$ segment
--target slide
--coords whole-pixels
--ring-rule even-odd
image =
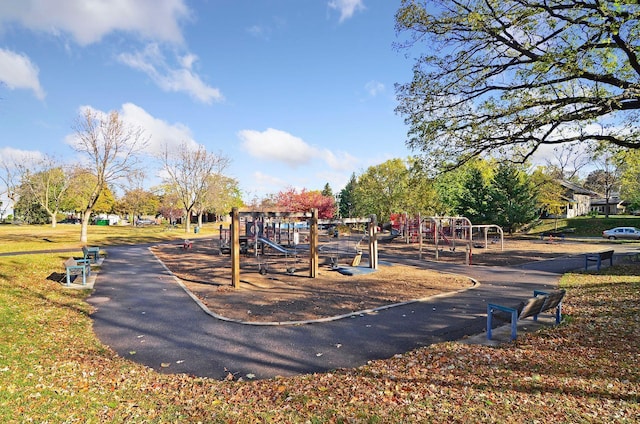
[[[268,239],[262,237],[258,237],[258,241],[267,245],[281,253],[288,255],[295,255],[296,251],[287,249],[280,245]]]

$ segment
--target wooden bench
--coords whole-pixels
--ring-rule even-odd
[[[556,290],[548,292],[544,291],[536,290],[533,297],[524,302],[521,302],[519,306],[515,308],[489,303],[487,306],[487,339],[491,341],[492,335],[492,327],[493,315],[495,311],[502,311],[510,314],[511,334],[511,340],[515,340],[517,336],[517,321],[530,317],[536,322],[539,314],[548,311],[554,311],[556,324],[561,323],[561,312],[562,300],[566,294],[566,290]]]
[[[88,275],[90,275],[91,270],[90,259],[75,259],[71,257],[64,262],[64,264],[66,271],[66,285],[70,287],[71,281],[71,275],[82,275],[82,285],[86,285],[86,279]]]
[[[99,255],[99,247],[91,247],[83,246],[82,249],[85,261],[86,260],[91,260],[92,257],[93,259],[93,263],[97,263]]]
[[[594,253],[585,254],[585,270],[587,270],[590,262],[596,262],[596,268],[599,272],[603,260],[609,260],[611,267],[613,264],[613,259],[614,249],[605,251]]]

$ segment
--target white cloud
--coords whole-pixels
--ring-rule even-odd
[[[0,82],[4,83],[9,89],[25,89],[32,90],[38,99],[43,100],[46,95],[40,84],[39,79],[39,70],[37,66],[33,64],[27,56],[4,49],[0,49]]]
[[[16,22],[30,30],[51,34],[56,37],[67,36],[81,46],[85,46],[99,42],[109,34],[120,32],[137,35],[141,40],[181,45],[184,41],[180,23],[192,16],[185,0],[22,0],[14,2],[0,2],[0,26]],[[121,55],[117,58],[123,63],[135,69],[145,72],[162,90],[170,92],[184,92],[200,102],[208,104],[224,100],[220,90],[205,83],[192,68],[198,57],[190,53],[175,58],[175,64],[167,62],[157,44],[151,44],[142,52]],[[36,93],[40,98],[44,97],[44,93],[40,87]],[[37,68],[31,67],[35,71],[37,76]]]
[[[365,9],[363,0],[332,0],[327,4],[330,8],[338,10],[340,13],[340,17],[339,21],[342,22],[352,17],[356,11]]]
[[[119,54],[118,59],[121,63],[145,73],[164,91],[175,92],[185,92],[193,98],[203,103],[210,104],[215,101],[219,102],[225,100],[219,89],[210,86],[203,82],[199,76],[192,69],[194,64],[198,59],[196,55],[189,53],[176,59],[177,64],[172,66],[167,61],[158,44],[153,43],[146,46],[143,51]]]
[[[366,91],[368,92],[371,97],[374,97],[381,93],[385,91],[385,86],[383,83],[373,80],[366,83],[365,86]]]
[[[191,144],[195,147],[197,143],[192,136],[191,130],[185,125],[178,123],[172,124],[154,117],[142,108],[132,103],[124,103],[119,112],[121,120],[133,128],[141,128],[144,132],[144,137],[148,138],[148,144],[145,151],[153,156],[162,152],[167,148],[177,147],[184,143]],[[108,112],[101,111],[89,106],[82,106],[79,111],[79,114],[88,109],[97,114],[106,116]],[[75,134],[71,134],[66,137],[67,143],[72,144],[75,142]]]
[[[181,43],[183,39],[179,21],[189,18],[191,13],[184,0],[72,0],[21,0],[0,2],[0,20],[6,22],[16,21],[31,30],[45,32],[57,36],[68,34],[80,45],[88,45],[99,41],[108,34],[117,31],[136,33],[144,38],[176,43]]]
[[[43,159],[44,157],[43,153],[39,151],[32,151],[22,150],[11,147],[0,147],[0,153],[1,163],[13,170],[15,164],[23,165],[34,164]]]
[[[252,26],[247,28],[247,32],[253,36],[264,39],[269,39],[270,33],[271,35],[271,30],[267,27],[259,25],[254,25]]]
[[[357,160],[352,156],[345,152],[339,152],[337,155],[328,149],[319,149],[310,145],[300,138],[280,130],[270,128],[262,132],[254,130],[242,130],[238,134],[243,146],[251,156],[269,161],[276,161],[284,163],[294,168],[311,163],[315,159],[320,159],[333,169],[345,169],[351,167]]]
[[[250,182],[250,185],[245,185],[241,188],[244,193],[245,200],[251,201],[253,198],[260,199],[283,190],[291,185],[287,180],[271,175],[269,175],[259,171],[254,171],[246,181]]]
[[[139,127],[145,130],[145,134],[150,137],[147,149],[149,153],[154,154],[161,153],[166,148],[177,147],[185,143],[193,145],[193,147],[197,147],[198,143],[193,138],[191,130],[185,125],[180,123],[171,124],[163,120],[154,117],[142,108],[132,103],[126,103],[122,105],[121,114],[122,119],[135,127]]]
[[[273,176],[262,173],[262,172],[257,171],[253,173],[253,176],[252,180],[256,186],[262,191],[265,191],[265,189],[271,189],[274,187],[285,187],[290,184],[287,180]]]

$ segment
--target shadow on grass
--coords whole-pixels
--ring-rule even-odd
[[[45,279],[58,283],[66,283],[66,273],[53,272]],[[73,278],[77,277],[77,275],[74,275]]]

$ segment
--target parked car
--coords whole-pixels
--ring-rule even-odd
[[[153,225],[157,224],[156,221],[149,219],[138,219],[137,221],[136,219],[135,225],[138,226]]]
[[[606,230],[602,232],[602,236],[611,240],[622,239],[627,239],[640,240],[640,229],[633,227],[618,227]]]

